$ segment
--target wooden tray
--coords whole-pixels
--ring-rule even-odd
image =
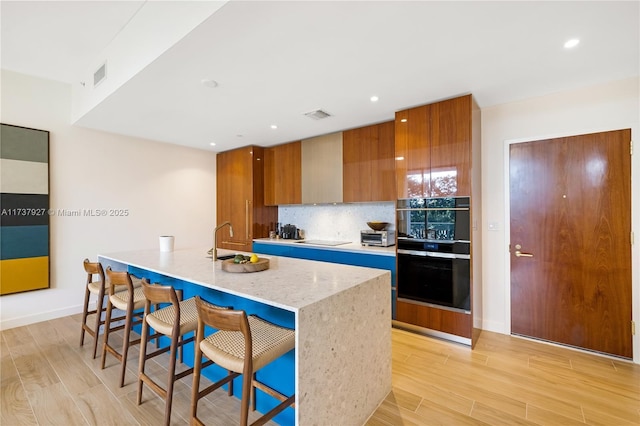
[[[261,258],[258,262],[252,263],[236,264],[233,259],[227,259],[223,261],[221,266],[222,270],[233,273],[246,273],[257,272],[265,270],[269,268],[269,259]]]

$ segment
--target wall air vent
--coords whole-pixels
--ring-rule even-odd
[[[95,87],[105,79],[106,79],[106,62],[100,66],[94,73],[94,87]]]
[[[315,120],[319,120],[327,118],[331,116],[332,115],[320,109],[303,114],[306,116]]]

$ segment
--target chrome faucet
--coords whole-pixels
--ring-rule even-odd
[[[217,231],[223,227],[227,225],[229,226],[230,230],[230,237],[233,237],[233,229],[231,223],[228,221],[225,222],[219,225],[214,229],[213,247],[212,258],[214,263],[217,259],[217,249],[216,245],[217,237]]]

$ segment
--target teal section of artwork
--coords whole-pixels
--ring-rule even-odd
[[[38,225],[34,226],[4,226],[0,227],[0,260],[48,256],[49,252],[49,226],[45,225]]]

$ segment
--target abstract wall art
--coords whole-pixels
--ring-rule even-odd
[[[39,289],[50,288],[50,252],[49,179],[49,132],[40,130],[5,124],[0,124],[0,271],[0,295],[4,295]]]

